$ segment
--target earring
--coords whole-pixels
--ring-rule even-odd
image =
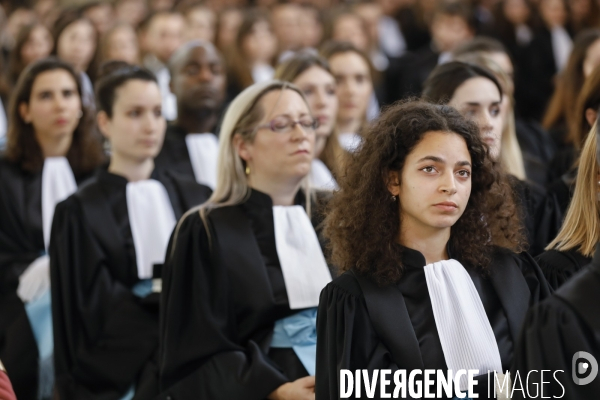
[[[393,202],[397,201],[397,196],[396,195],[392,195],[391,198],[391,199]]]
[[[248,177],[250,173],[250,169],[249,166],[246,166],[245,171],[245,173]]]

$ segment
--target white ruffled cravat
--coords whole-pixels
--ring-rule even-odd
[[[52,222],[56,205],[67,198],[77,190],[77,186],[75,178],[67,159],[64,157],[50,157],[45,159],[42,174],[42,219],[43,233],[45,248],[47,249],[49,245]]]
[[[565,28],[561,26],[551,28],[551,40],[555,62],[557,71],[561,71],[565,67],[567,63],[573,46],[573,42]]]
[[[479,370],[479,374],[485,374],[489,371],[496,371],[500,374],[503,373],[500,354],[495,336],[478,293],[468,273],[459,261],[452,259],[429,264],[424,267],[429,294],[432,304],[435,321],[447,366],[451,371],[474,369]],[[467,385],[467,376],[462,376],[460,382],[461,389],[465,389]]]
[[[338,189],[337,183],[333,177],[331,173],[327,167],[322,161],[318,159],[314,159],[312,162],[310,177],[311,185],[315,188],[325,190],[334,190]]]
[[[303,207],[299,206],[274,206],[273,211],[276,247],[284,279],[290,307],[292,309],[299,309],[318,306],[320,291],[331,281],[331,276],[313,227]]]
[[[153,277],[153,266],[164,262],[166,250],[170,236],[176,224],[174,212],[165,187],[158,181],[150,179],[136,182],[128,182],[126,189],[128,215],[135,249],[139,279],[149,279]]]
[[[216,187],[217,175],[217,166],[219,147],[217,137],[210,133],[205,133],[201,134],[187,134],[185,138],[187,147],[195,178],[197,182],[208,186],[213,189]]]

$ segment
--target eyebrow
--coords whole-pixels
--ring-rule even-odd
[[[469,106],[480,106],[483,104],[479,102],[466,102],[465,104]],[[490,104],[494,105],[498,105],[501,104],[501,101],[494,101]]]
[[[446,164],[445,160],[439,157],[435,156],[425,156],[417,161],[417,163],[419,163],[423,161],[427,161],[427,160],[439,163]],[[455,163],[455,166],[471,166],[471,163],[465,160],[466,161],[459,161]]]

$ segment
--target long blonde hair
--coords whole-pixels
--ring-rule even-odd
[[[600,238],[600,203],[598,199],[598,175],[600,171],[597,152],[598,148],[598,121],[595,122],[585,141],[582,149],[574,194],[570,204],[562,227],[556,238],[547,246],[546,250],[554,249],[561,251],[576,249],[586,257],[591,257]]]
[[[503,89],[504,94],[508,99],[507,121],[503,128],[501,143],[500,157],[501,163],[505,171],[521,180],[526,180],[526,175],[522,151],[518,142],[516,132],[516,125],[514,111],[514,92],[512,80],[502,68],[492,59],[483,53],[470,53],[459,56],[454,59],[457,61],[474,64],[487,69],[495,75],[499,81]]]
[[[246,165],[237,152],[233,144],[234,135],[239,134],[246,141],[253,142],[256,132],[256,127],[267,111],[263,109],[258,104],[265,94],[278,90],[291,90],[297,92],[302,98],[310,111],[307,100],[301,90],[291,83],[275,80],[253,84],[244,90],[233,100],[225,114],[219,137],[219,149],[216,187],[210,198],[203,204],[189,210],[181,219],[176,229],[175,238],[177,237],[180,224],[189,214],[199,212],[205,226],[207,226],[207,216],[210,210],[221,207],[238,205],[246,201],[250,194],[250,189],[245,171]],[[312,194],[308,177],[302,180],[301,186],[306,197],[306,210],[309,216],[311,215],[311,202]]]

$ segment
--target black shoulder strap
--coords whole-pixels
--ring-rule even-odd
[[[396,364],[399,368],[408,370],[417,369],[423,369],[423,363],[418,341],[409,316],[402,293],[396,285],[379,286],[369,279],[353,272],[362,290],[371,322],[380,339],[391,353]]]

